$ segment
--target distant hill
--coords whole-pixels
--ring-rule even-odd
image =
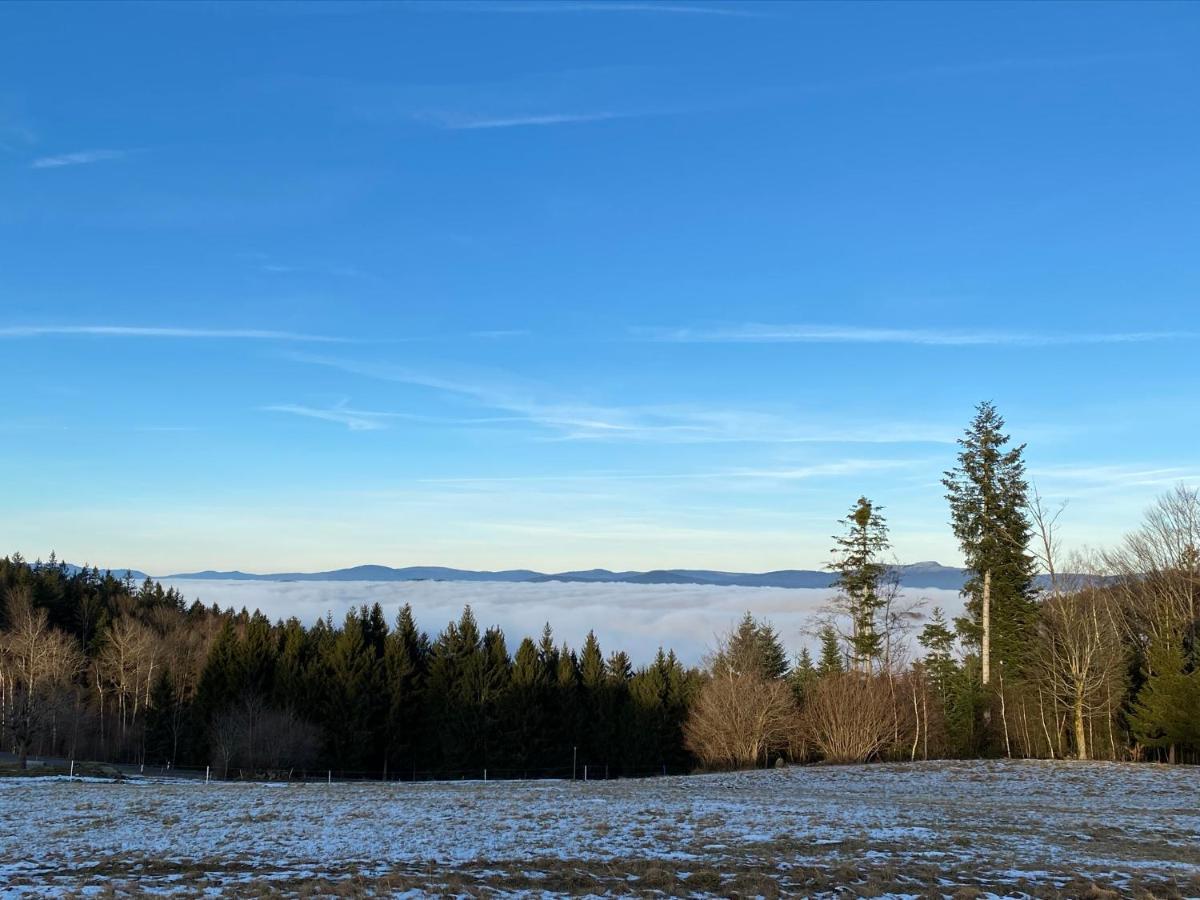
[[[128,576],[135,581],[140,583],[149,577],[146,573],[136,569],[117,568],[115,567],[110,569],[103,566],[96,566],[101,574],[109,570],[114,577],[123,580]],[[71,564],[63,564],[65,569],[69,575],[74,575],[79,573],[83,567]],[[89,571],[94,567],[90,565],[87,567]]]
[[[826,588],[832,585],[833,577],[830,572],[811,570],[781,570],[764,573],[741,573],[710,570],[673,569],[613,572],[605,569],[544,573],[528,570],[479,571],[440,567],[413,567],[395,568],[379,565],[363,565],[349,568],[309,573],[294,572],[257,574],[234,571],[206,571],[174,574],[162,577],[175,580],[321,581],[363,581],[386,582],[422,581],[470,582],[521,582],[528,583],[567,582],[665,584],[798,588]],[[897,567],[903,587],[960,590],[966,577],[965,570],[928,561]]]

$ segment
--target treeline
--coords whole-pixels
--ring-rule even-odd
[[[961,439],[957,462],[944,476],[950,523],[969,569],[963,615],[952,621],[899,590],[883,508],[863,496],[851,507],[831,552],[837,595],[813,626],[821,652],[789,658],[774,628],[747,615],[698,670],[685,669],[671,652],[636,670],[623,652],[605,656],[591,632],[578,652],[556,642],[548,625],[539,640],[524,638],[513,655],[499,629],[481,630],[469,608],[432,640],[418,629],[407,605],[390,625],[378,605],[351,611],[339,626],[327,619],[312,626],[192,603],[148,580],[139,586],[93,569],[74,572],[56,562],[28,565],[18,556],[0,560],[0,729],[13,752],[185,766],[214,765],[219,775],[314,768],[381,777],[554,775],[583,771],[618,776],[706,767],[762,766],[787,761],[845,761],[990,756],[1200,762],[1200,491],[1181,486],[1163,497],[1116,549],[1061,558],[1058,510],[1048,509],[1026,478],[1023,445],[1012,445],[995,406],[984,403]]]
[[[822,652],[815,663],[805,651],[790,669],[779,664],[780,647],[771,627],[748,616],[711,657],[686,728],[687,745],[706,766],[759,766],[772,759],[847,761],[989,756],[1200,762],[1200,491],[1182,485],[1159,499],[1140,526],[1108,552],[1060,554],[1059,509],[1049,509],[1026,479],[1022,445],[1013,446],[995,407],[985,402],[961,440],[957,463],[944,477],[952,526],[972,575],[964,587],[965,613],[951,623],[939,608],[928,612],[900,591],[889,558],[888,527],[880,509],[864,496],[850,510],[832,551],[838,594],[815,625]]]
[[[591,632],[578,652],[556,642],[548,625],[537,642],[526,637],[511,655],[500,629],[481,630],[469,607],[432,640],[417,628],[409,605],[390,626],[378,604],[350,611],[339,626],[327,618],[308,628],[295,619],[272,623],[264,615],[203,606],[149,580],[139,586],[91,568],[74,573],[55,561],[30,565],[16,556],[0,560],[0,592],[7,598],[0,624],[0,722],[6,742],[23,761],[28,754],[176,766],[213,766],[218,777],[278,774],[313,769],[363,777],[418,778],[489,774],[493,777],[568,775],[588,765],[592,777],[680,772],[692,765],[682,740],[683,723],[700,676],[668,652],[659,652],[652,663],[635,669],[624,652],[605,655]]]

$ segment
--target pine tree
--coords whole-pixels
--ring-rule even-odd
[[[952,679],[957,667],[953,658],[954,633],[949,628],[943,610],[936,606],[932,612],[930,620],[924,627],[918,637],[918,642],[926,651],[925,662],[931,678],[943,702],[946,700]]]
[[[1004,421],[992,403],[979,404],[976,415],[959,444],[958,467],[945,473],[943,481],[951,508],[953,530],[960,543],[971,577],[963,589],[970,598],[967,605],[969,618],[958,623],[966,640],[980,648],[983,686],[990,685],[993,657],[1012,671],[1020,671],[1029,643],[1030,630],[1036,611],[1034,585],[1035,561],[1027,551],[1031,533],[1026,513],[1028,489],[1023,458],[1024,444],[1005,449],[1011,438],[1003,433]]]
[[[772,680],[784,677],[789,669],[786,652],[775,628],[768,622],[764,622],[759,625],[757,637],[757,648],[761,672],[765,678]]]
[[[794,665],[788,675],[788,679],[797,702],[802,702],[806,693],[819,676],[818,670],[814,664],[808,648],[804,646],[798,656]]]
[[[759,623],[748,611],[729,637],[726,646],[715,661],[716,667],[742,675],[751,675],[770,680],[783,677],[788,670],[786,653],[775,629],[768,623]]]
[[[428,688],[426,693],[427,713],[437,729],[438,749],[443,767],[452,773],[481,768],[485,740],[482,698],[486,679],[487,661],[478,625],[471,608],[466,606],[458,622],[450,622],[432,647]]]
[[[209,652],[197,686],[196,705],[203,725],[207,725],[214,715],[232,703],[241,688],[238,683],[239,667],[239,644],[233,620],[226,618]]]
[[[471,701],[477,724],[479,748],[476,762],[486,768],[503,759],[503,751],[500,733],[503,726],[502,702],[507,695],[511,678],[512,661],[509,656],[503,631],[495,626],[485,632],[479,657],[480,661],[478,679],[472,689]]]
[[[405,762],[409,768],[415,768],[423,721],[422,713],[424,684],[428,668],[429,642],[426,635],[418,631],[410,604],[405,604],[398,616],[395,628],[386,637],[383,661],[383,686],[387,708],[385,735],[385,765],[398,766]]]
[[[306,706],[310,697],[310,684],[309,667],[311,663],[310,636],[298,619],[291,618],[283,626],[281,645],[275,666],[273,690],[273,704],[280,709],[298,712]]]
[[[1150,674],[1135,699],[1129,718],[1134,737],[1144,746],[1168,751],[1168,761],[1175,762],[1179,748],[1200,748],[1200,669],[1189,669],[1183,648],[1179,644],[1172,642],[1151,648],[1149,656]]]
[[[849,644],[855,666],[865,672],[870,672],[873,663],[883,652],[883,637],[878,620],[879,613],[885,604],[880,584],[889,568],[880,558],[890,547],[886,522],[881,513],[881,507],[876,507],[865,497],[860,497],[846,518],[847,528],[845,535],[835,536],[834,561],[827,567],[838,574],[834,582],[850,620],[851,629]]]
[[[152,688],[145,721],[145,749],[148,760],[165,763],[171,765],[175,762],[180,734],[179,702],[169,670],[164,668],[156,679]]]
[[[547,756],[546,737],[547,701],[549,694],[549,683],[535,643],[527,636],[519,646],[513,662],[505,718],[509,739],[507,763],[525,774],[544,765]]]
[[[375,729],[379,726],[381,718],[378,664],[373,649],[365,640],[363,619],[352,609],[347,615],[341,630],[329,645],[322,661],[322,674],[324,685],[323,719],[326,730],[329,760],[351,771],[364,772],[374,761],[372,751],[376,741]]]
[[[635,740],[636,726],[634,722],[630,694],[630,686],[633,676],[633,670],[629,656],[623,651],[614,651],[609,656],[606,663],[607,675],[605,686],[605,708],[611,720],[610,742],[605,751],[604,760],[610,774],[618,774],[628,767],[632,768],[635,754],[632,749]]]
[[[559,724],[558,735],[564,754],[570,749],[575,754],[581,741],[584,723],[581,715],[578,662],[574,653],[565,643],[560,648],[555,682],[554,703],[556,710],[556,719]]]
[[[552,682],[557,678],[558,664],[558,651],[550,624],[546,622],[544,626],[540,641],[538,646],[539,654],[548,681]]]
[[[585,640],[584,646],[579,658],[580,681],[585,690],[590,692],[598,690],[605,680],[607,672],[603,656],[594,631],[589,631]]]
[[[579,658],[580,706],[582,718],[580,755],[585,764],[607,761],[607,747],[612,739],[613,727],[611,712],[608,708],[607,669],[598,641],[593,631],[589,631]]]
[[[270,696],[273,688],[277,650],[276,636],[268,619],[258,610],[249,619],[239,642],[236,657],[238,692],[241,696],[251,695],[264,699]]]
[[[824,625],[818,633],[821,644],[821,651],[817,667],[818,674],[823,677],[843,673],[845,669],[840,637],[832,625]]]

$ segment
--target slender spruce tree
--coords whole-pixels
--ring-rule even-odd
[[[818,674],[823,677],[843,673],[845,669],[840,637],[832,625],[827,624],[821,628],[818,635],[821,647],[817,670]]]
[[[847,526],[844,534],[835,536],[834,561],[827,567],[837,575],[834,583],[850,621],[850,634],[848,639],[854,667],[868,674],[874,662],[883,653],[883,636],[878,619],[885,602],[881,584],[889,568],[882,558],[890,547],[886,522],[878,506],[861,496],[844,520]]]
[[[949,625],[941,608],[935,607],[929,620],[920,633],[917,639],[926,652],[925,660],[928,671],[942,701],[946,700],[953,676],[956,670],[955,662],[952,654],[955,636]]]

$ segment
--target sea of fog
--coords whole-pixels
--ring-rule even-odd
[[[659,646],[674,649],[686,664],[699,663],[718,638],[748,611],[774,624],[791,654],[815,643],[808,631],[813,617],[832,597],[832,590],[688,585],[644,585],[613,583],[387,582],[279,582],[165,579],[189,600],[198,599],[206,605],[263,610],[272,620],[295,617],[309,625],[329,613],[337,623],[351,607],[379,602],[391,623],[404,603],[411,603],[419,626],[434,636],[469,603],[482,627],[497,625],[504,630],[511,653],[525,635],[537,637],[547,621],[558,639],[578,649],[589,629],[594,630],[606,655],[616,649],[626,650],[637,664],[650,660]],[[956,590],[907,589],[906,598],[924,600],[926,612],[939,605],[953,617],[963,606]]]

